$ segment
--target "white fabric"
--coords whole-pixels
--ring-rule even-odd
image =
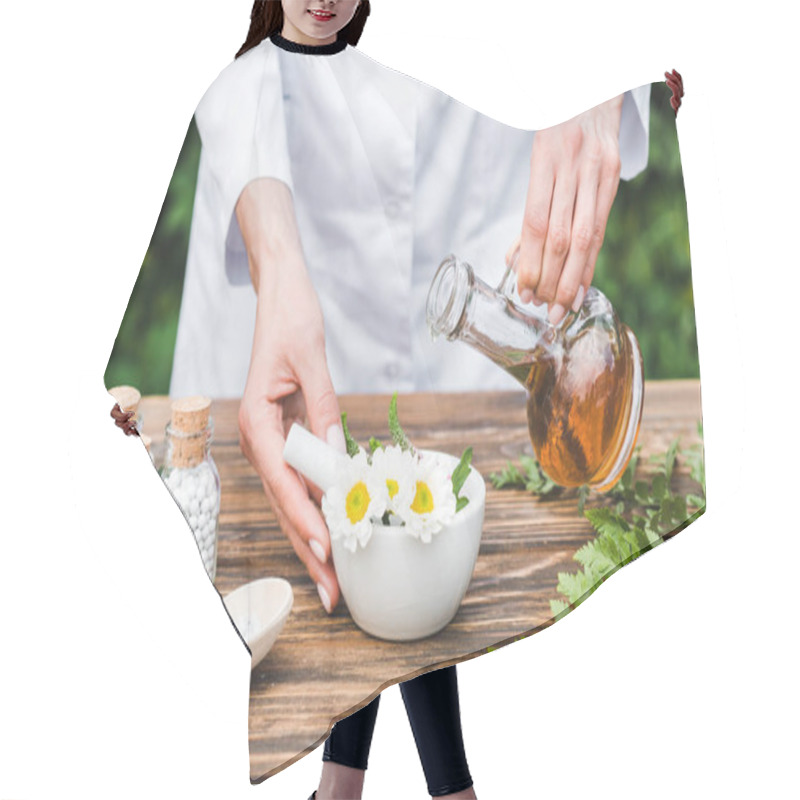
[[[351,47],[333,55],[289,53],[266,40],[225,69],[200,102],[196,116],[202,147],[186,274],[170,392],[174,396],[202,393],[215,397],[242,396],[252,343],[256,301],[233,208],[242,190],[252,179],[269,176],[282,180],[291,188],[306,263],[324,313],[328,364],[336,393],[519,388],[503,371],[463,344],[431,341],[425,322],[425,300],[430,282],[441,259],[451,252],[468,261],[485,280],[495,286],[504,270],[504,254],[521,229],[534,133],[503,125],[472,110],[432,88],[386,68]],[[622,178],[632,178],[647,163],[650,85],[625,94],[620,133]]]

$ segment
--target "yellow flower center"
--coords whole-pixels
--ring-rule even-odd
[[[389,497],[392,498],[397,494],[399,490],[399,486],[397,481],[393,479],[387,479],[386,481]]]
[[[363,481],[358,481],[347,494],[345,506],[347,516],[350,522],[354,525],[361,521],[367,512],[370,501],[369,493],[365,484]]]
[[[416,493],[410,508],[416,513],[420,514],[431,513],[434,509],[434,503],[432,491],[426,483],[419,480],[416,484]]]

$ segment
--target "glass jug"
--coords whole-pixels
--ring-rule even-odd
[[[450,254],[440,265],[427,295],[427,318],[432,336],[443,335],[449,340],[460,339],[490,358],[523,385],[528,392],[527,407],[528,428],[535,455],[546,474],[562,487],[588,485],[599,491],[608,491],[620,478],[633,452],[641,420],[644,386],[641,354],[635,335],[618,318],[608,299],[596,288],[590,287],[578,312],[569,311],[559,325],[553,327],[544,314],[546,307],[523,306],[516,292],[516,274],[512,264],[496,290],[478,278],[469,264]]]

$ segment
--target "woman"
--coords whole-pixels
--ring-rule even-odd
[[[379,66],[354,49],[369,12],[368,0],[255,0],[247,41],[202,99],[195,116],[203,145],[170,393],[242,397],[239,417],[242,449],[256,469],[278,520],[316,585],[322,604],[330,614],[339,598],[328,533],[312,492],[281,459],[285,434],[294,420],[306,418],[313,432],[344,450],[336,393],[515,387],[509,377],[474,353],[434,350],[424,323],[424,297],[439,259],[450,250],[495,270],[483,276],[495,282],[503,268],[499,256],[517,236],[519,292],[524,300],[549,303],[552,322],[580,300],[589,283],[620,173],[619,143],[624,144],[623,176],[632,176],[645,165],[647,149],[646,109],[649,86],[609,101],[563,125],[534,134],[505,127],[410,79]],[[455,668],[431,672],[402,687],[432,797],[475,798],[461,740]],[[336,725],[326,746],[318,799],[360,797],[378,701]]]
[[[260,384],[259,375],[304,387],[319,380],[328,380],[322,335],[322,316],[315,304],[313,286],[305,284],[305,270],[290,197],[284,186],[261,180],[248,185],[236,206],[237,219],[248,253],[251,278],[259,298],[252,362],[264,369],[251,369],[240,412],[243,448],[253,464],[260,468],[258,445],[264,442],[258,427],[258,409],[272,386]],[[430,672],[400,686],[431,797],[475,798],[461,734],[455,667]],[[255,3],[250,33],[240,55],[267,37],[280,32],[272,41],[291,52],[296,44],[302,53],[315,58],[334,53],[318,49],[335,45],[340,26],[352,45],[357,42],[370,8],[368,4],[344,2],[308,5],[290,1],[282,3]],[[360,798],[379,702],[379,696],[364,708],[335,725],[324,749],[322,777],[312,798]],[[326,428],[326,437],[345,449],[333,387],[326,388],[336,420]],[[286,330],[279,309],[288,298],[298,321],[302,321],[301,330]],[[327,542],[321,537],[309,540],[310,557],[327,566]],[[282,504],[267,473],[260,473],[275,510],[292,506],[292,498]],[[283,401],[283,431],[292,414],[299,414],[296,392]],[[301,555],[303,542],[284,515],[280,522]],[[277,270],[293,271],[297,283],[277,288]],[[325,610],[331,611],[333,605],[324,584],[317,584]],[[264,236],[264,219],[274,220],[269,236]],[[286,255],[281,259],[269,258],[273,247]],[[265,293],[265,281],[271,281],[276,291]],[[312,358],[307,360],[294,349],[293,344]],[[321,7],[334,13],[316,12]]]

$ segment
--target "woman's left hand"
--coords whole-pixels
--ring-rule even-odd
[[[533,142],[530,178],[521,235],[506,255],[507,264],[512,265],[515,259],[519,294],[523,302],[548,303],[550,322],[558,324],[570,308],[578,309],[592,280],[597,257],[604,238],[607,221],[618,187],[620,174],[619,133],[623,96],[620,95],[562,124],[537,132]]]

